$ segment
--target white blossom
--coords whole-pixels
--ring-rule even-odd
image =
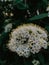
[[[7,45],[10,50],[17,53],[20,57],[21,56],[29,57],[32,52],[34,54],[37,53],[41,50],[41,48],[47,49],[48,41],[48,40],[47,36],[48,38],[47,31],[39,26],[31,24],[25,24],[23,25],[18,27],[11,32],[11,36],[8,44]]]
[[[46,11],[49,11],[49,5],[46,9]]]
[[[39,15],[39,10],[36,11],[37,15]]]
[[[39,61],[34,59],[33,62],[32,60],[33,65],[40,65],[40,62]]]

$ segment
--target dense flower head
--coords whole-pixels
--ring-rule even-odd
[[[7,45],[10,50],[17,53],[19,56],[29,57],[32,52],[34,54],[37,53],[41,50],[41,48],[47,49],[48,40],[47,36],[48,38],[47,31],[41,27],[37,25],[31,24],[25,24],[23,25],[22,25],[18,27],[11,32],[10,39]]]

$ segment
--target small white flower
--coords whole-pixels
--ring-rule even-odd
[[[11,23],[7,24],[4,28],[6,33],[7,32],[11,32],[10,31],[12,28],[12,24]]]
[[[47,11],[49,11],[49,5],[46,10]]]
[[[39,61],[34,59],[32,62],[34,65],[40,65],[40,62]]]
[[[39,52],[41,48],[47,49],[48,44],[47,40],[48,40],[47,36],[48,38],[47,33],[44,29],[39,26],[30,24],[25,24],[27,25],[20,26],[12,31],[11,34],[10,40],[8,44],[7,45],[10,50],[17,53],[20,57],[21,56],[29,57],[32,52],[34,54]]]
[[[15,14],[11,13],[10,12],[10,16],[13,16]]]
[[[37,15],[39,15],[39,10],[35,11],[37,12]]]

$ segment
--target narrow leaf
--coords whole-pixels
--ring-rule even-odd
[[[37,15],[29,19],[30,21],[35,20],[41,19],[47,17],[48,15],[48,13],[44,13],[44,14]]]

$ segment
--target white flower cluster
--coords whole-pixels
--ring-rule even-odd
[[[47,37],[47,33],[44,29],[39,26],[31,24],[25,24],[23,25],[22,25],[15,29],[11,32],[11,36],[9,41],[7,45],[10,50],[17,53],[20,57],[21,56],[29,57],[32,52],[34,54],[39,52],[41,48],[47,49],[47,46],[48,42],[46,41],[48,41]]]

